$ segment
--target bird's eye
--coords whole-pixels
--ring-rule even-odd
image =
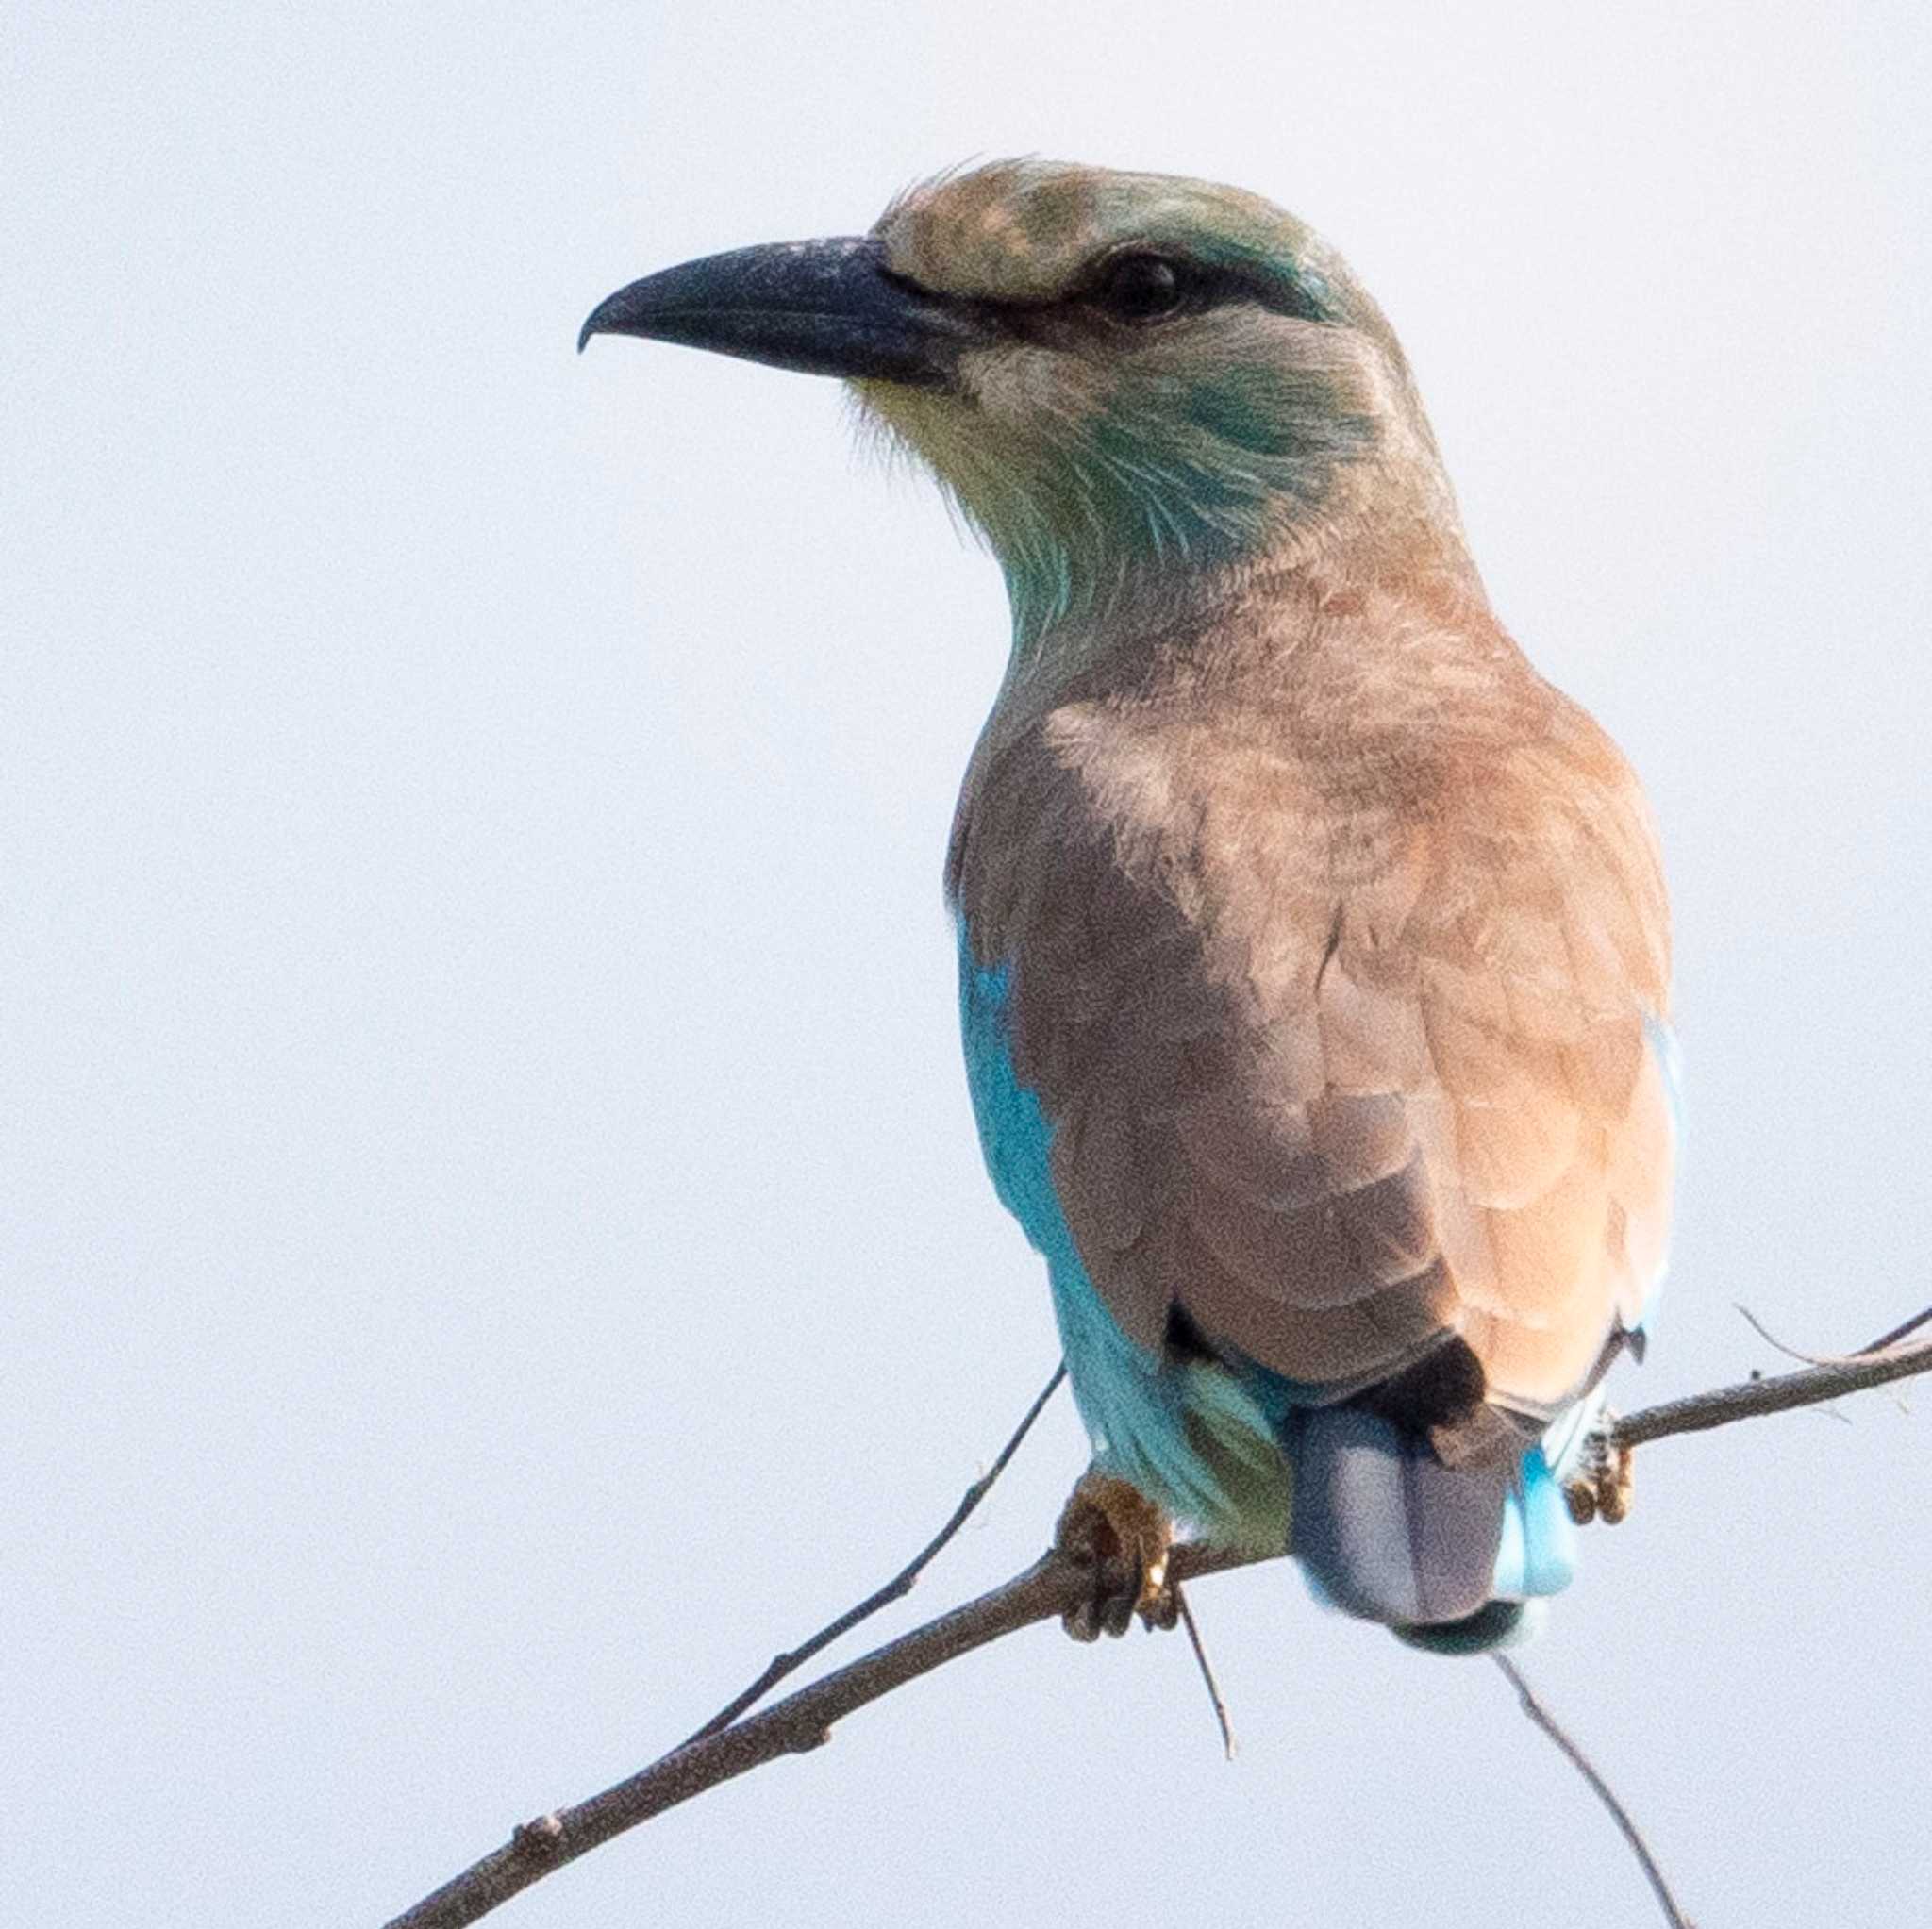
[[[1186,296],[1183,275],[1173,259],[1147,252],[1120,256],[1108,264],[1095,289],[1094,297],[1115,318],[1136,324],[1160,320],[1178,311]]]

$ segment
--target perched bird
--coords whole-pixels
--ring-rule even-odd
[[[1025,159],[938,178],[897,199],[868,236],[741,249],[638,280],[597,307],[582,331],[654,337],[850,381],[864,409],[929,467],[999,559],[1011,595],[1011,661],[964,781],[948,859],[970,1088],[992,1183],[1045,1258],[1069,1374],[1094,1452],[1058,1536],[1094,1565],[1094,1602],[1068,1620],[1085,1637],[1164,1613],[1166,1548],[1178,1522],[1215,1540],[1294,1553],[1320,1598],[1427,1648],[1466,1653],[1520,1638],[1529,1605],[1569,1581],[1575,1514],[1623,1511],[1619,1470],[1576,1465],[1607,1366],[1641,1335],[1665,1257],[1674,1138],[1666,897],[1651,820],[1631,770],[1597,724],[1536,674],[1491,609],[1407,364],[1385,318],[1340,258],[1306,225],[1255,195],[1202,182]]]

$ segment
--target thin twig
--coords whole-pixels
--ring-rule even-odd
[[[1861,1349],[1860,1354],[1864,1355],[1874,1355],[1888,1350],[1922,1327],[1932,1322],[1932,1305]]]
[[[1741,1302],[1734,1302],[1734,1307],[1766,1343],[1789,1358],[1812,1366],[1841,1366],[1887,1353],[1903,1339],[1932,1320],[1932,1307],[1928,1307],[1890,1331],[1849,1355],[1821,1355],[1803,1352],[1781,1340]]]
[[[1034,1622],[1061,1617],[1091,1590],[1091,1570],[1050,1553],[1019,1576],[728,1727],[688,1744],[591,1800],[519,1826],[509,1841],[388,1924],[388,1929],[463,1929],[548,1872],[640,1822],[782,1754],[808,1751],[827,1740],[833,1723],[875,1699],[980,1647]],[[1814,1369],[1742,1384],[1623,1416],[1606,1430],[1610,1443],[1632,1446],[1826,1400],[1932,1369],[1932,1341],[1840,1367]],[[1176,1585],[1275,1556],[1191,1544],[1174,1549],[1168,1571]]]
[[[1743,1302],[1734,1301],[1732,1305],[1763,1341],[1787,1358],[1808,1366],[1823,1366],[1842,1364],[1856,1355],[1828,1355],[1803,1352],[1779,1340]]]
[[[967,1489],[947,1522],[912,1560],[886,1584],[794,1649],[775,1655],[760,1676],[690,1737],[682,1747],[706,1738],[730,1726],[789,1674],[882,1608],[908,1594],[924,1571],[957,1534],[998,1479],[1067,1373],[1062,1360],[992,1463]]]
[[[1179,1618],[1187,1635],[1203,1681],[1208,1693],[1221,1735],[1225,1760],[1232,1762],[1237,1754],[1237,1746],[1228,1713],[1190,1603],[1183,1588],[1176,1582],[1172,1590]]]
[[[1637,1825],[1586,1754],[1541,1705],[1518,1668],[1507,1655],[1497,1652],[1490,1656],[1513,1687],[1528,1718],[1550,1738],[1577,1770],[1611,1817],[1636,1856],[1672,1929],[1694,1929],[1694,1925],[1679,1907],[1657,1863]]]

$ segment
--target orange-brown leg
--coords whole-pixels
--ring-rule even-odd
[[[1627,1517],[1632,1504],[1634,1484],[1634,1454],[1628,1446],[1605,1447],[1599,1438],[1592,1439],[1575,1475],[1565,1485],[1565,1497],[1574,1520],[1582,1524],[1599,1519],[1607,1524],[1618,1524]]]
[[[1060,1516],[1055,1538],[1056,1551],[1091,1572],[1091,1593],[1062,1618],[1065,1629],[1075,1640],[1093,1641],[1100,1634],[1124,1635],[1137,1611],[1149,1627],[1174,1627],[1178,1611],[1167,1573],[1167,1561],[1173,1539],[1173,1523],[1164,1511],[1127,1481],[1091,1469],[1077,1483]]]

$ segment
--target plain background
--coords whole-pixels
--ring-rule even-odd
[[[1028,151],[1235,180],[1295,207],[1347,250],[1410,348],[1497,605],[1543,670],[1598,711],[1643,772],[1666,830],[1691,1114],[1674,1277],[1651,1364],[1618,1380],[1630,1405],[1781,1365],[1733,1307],[1811,1351],[1856,1347],[1928,1298],[1928,489],[1932,35],[1920,6],[1194,6],[698,8],[12,6],[0,106],[0,1913],[22,1924],[374,1924],[499,1840],[516,1819],[604,1787],[690,1729],[765,1660],[898,1566],[1005,1436],[1055,1357],[1043,1279],[981,1175],[960,1076],[939,869],[954,786],[1004,659],[1001,590],[930,494],[855,462],[835,386],[647,344],[572,341],[592,302],[645,270],[742,241],[862,229],[903,182],[970,156]],[[1094,1653],[1036,1629],[854,1718],[825,1752],[766,1769],[564,1871],[505,1910],[506,1925],[1653,1922],[1624,1847],[1488,1666],[1438,1662],[1315,1609],[1282,1565],[1197,1590],[1243,1746],[1227,1767],[1184,1645],[1141,1636]],[[1932,1462],[1924,1412],[1882,1395],[1647,1451],[1631,1524],[1587,1537],[1582,1575],[1526,1665],[1634,1805],[1701,1924],[1893,1924],[1924,1919]],[[1083,1454],[1064,1404],[896,1625],[994,1582],[1036,1552]]]

